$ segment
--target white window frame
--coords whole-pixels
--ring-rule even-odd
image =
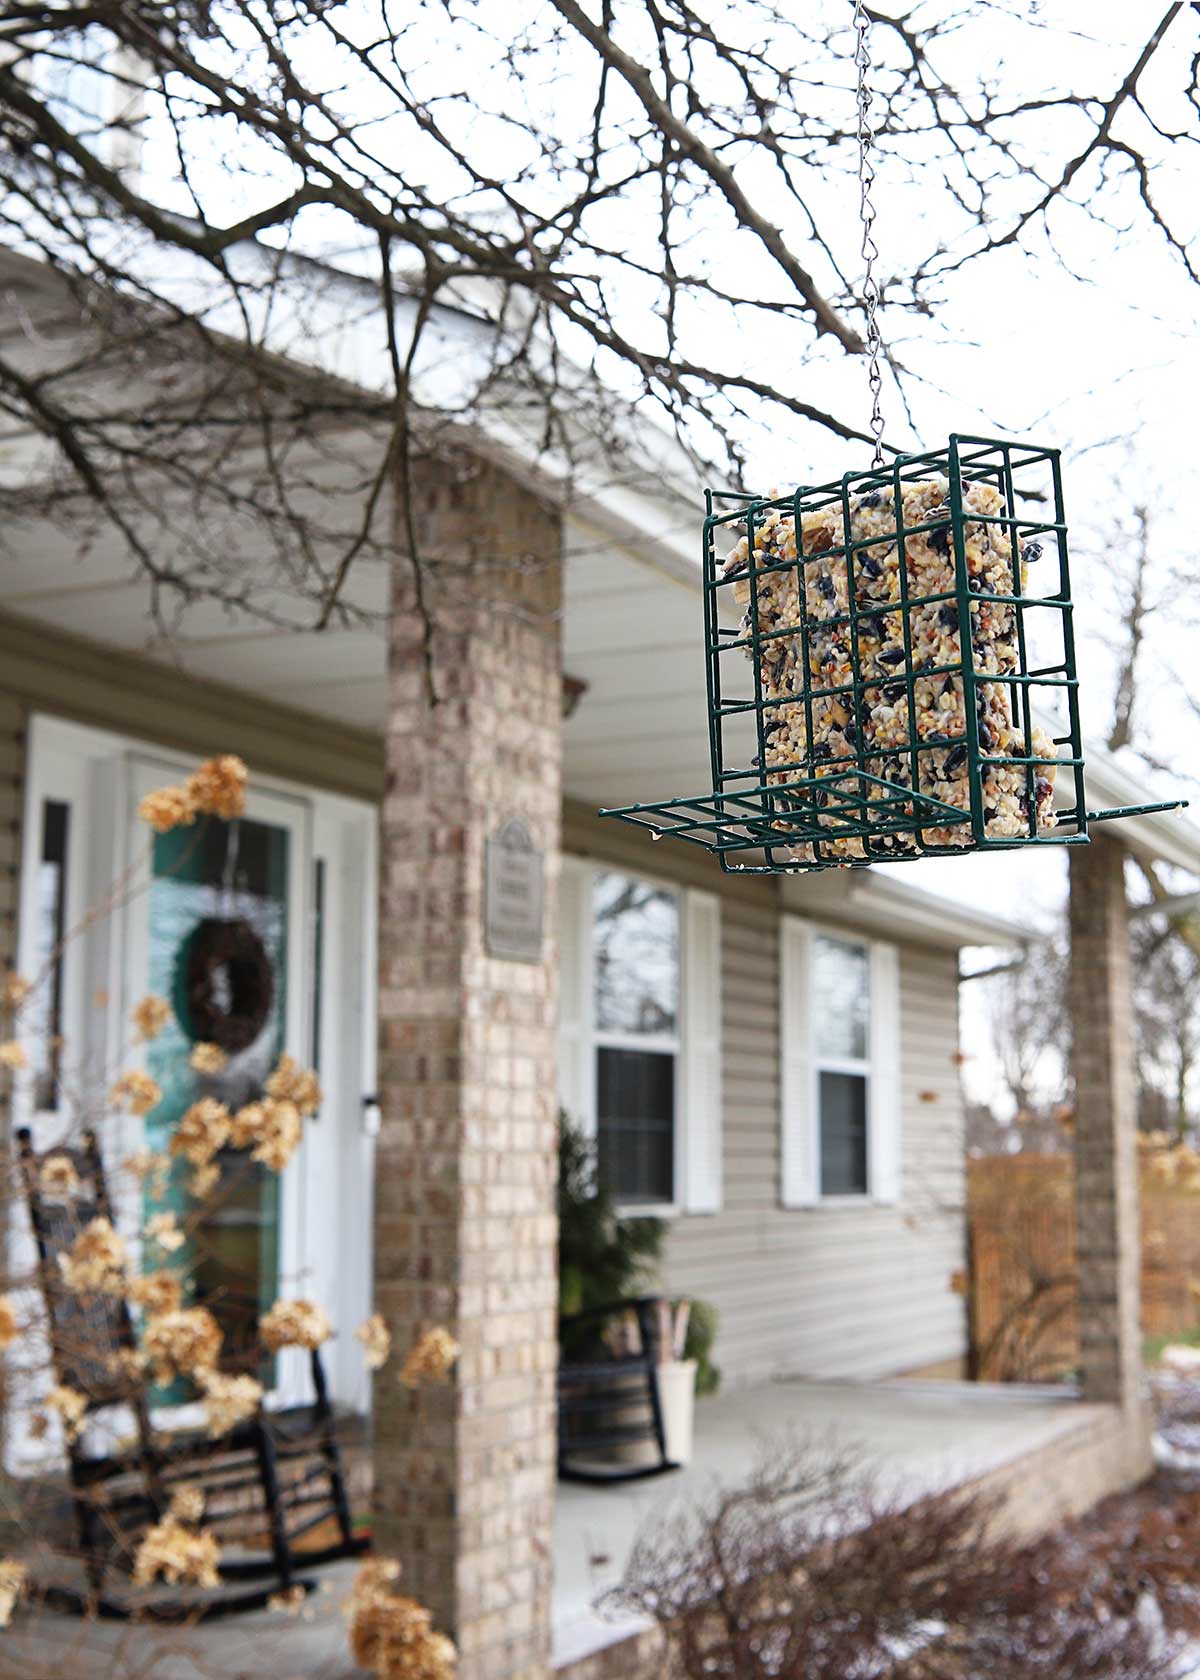
[[[720,1018],[720,899],[615,861],[564,857],[560,904],[564,927],[564,966],[560,974],[560,1093],[562,1106],[591,1139],[598,1135],[596,1054],[601,1047],[673,1054],[675,1062],[673,1129],[673,1186],[668,1201],[618,1203],[616,1211],[622,1216],[672,1219],[681,1215],[717,1213],[722,1205]],[[675,1032],[642,1035],[599,1030],[595,1023],[593,882],[599,873],[616,873],[669,894],[676,903],[678,922],[678,996]]]
[[[786,1208],[857,1208],[898,1203],[901,1196],[902,1107],[901,1103],[899,949],[894,943],[871,939],[862,933],[786,914],[781,924],[780,1032],[781,1100],[781,1203]],[[860,1059],[818,1055],[816,1003],[813,982],[815,940],[821,937],[856,946],[866,951],[868,970],[868,1054]],[[821,1189],[820,1073],[824,1071],[866,1077],[867,1190],[824,1194]]]

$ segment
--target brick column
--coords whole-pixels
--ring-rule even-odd
[[[1140,1311],[1140,1252],[1131,976],[1123,849],[1117,841],[1103,837],[1069,850],[1071,959],[1069,998],[1072,1028],[1072,1062],[1076,1094],[1075,1153],[1077,1248],[1083,1398],[1119,1403],[1132,1419],[1135,1451],[1144,1451]]]
[[[395,1360],[376,1381],[374,1439],[378,1550],[401,1558],[404,1590],[423,1600],[460,1645],[460,1680],[540,1680],[548,1673],[555,1440],[556,1285],[556,904],[561,816],[560,526],[557,517],[499,470],[464,454],[416,466],[418,536],[427,608],[432,613],[433,705],[422,666],[424,628],[403,543],[398,543],[391,629],[387,769],[381,852],[380,1129],[375,1212],[375,1292],[402,1354],[421,1326],[448,1324],[463,1349],[451,1383],[412,1394],[397,1385]],[[545,936],[541,961],[527,963],[488,956],[483,933],[485,841],[512,815],[525,819],[545,857]]]

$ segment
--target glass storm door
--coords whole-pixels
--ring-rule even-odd
[[[163,1099],[146,1118],[145,1144],[165,1152],[182,1115],[197,1099],[212,1097],[233,1111],[262,1095],[265,1081],[285,1048],[303,1058],[307,968],[301,895],[309,828],[306,804],[276,795],[251,796],[246,816],[230,823],[213,817],[153,838],[149,882],[132,967],[145,977],[141,989],[168,999],[173,1019],[147,1047],[146,1068],[163,1090]],[[142,1218],[169,1210],[190,1227],[186,1246],[170,1256],[147,1255],[146,1265],[166,1259],[191,1280],[193,1302],[207,1306],[222,1324],[224,1354],[236,1359],[253,1341],[259,1315],[278,1297],[298,1241],[294,1185],[300,1165],[295,1160],[282,1177],[252,1161],[244,1151],[224,1150],[215,1158],[222,1175],[197,1221],[198,1202],[187,1186],[194,1168],[177,1158],[164,1188],[147,1183]],[[189,1063],[196,1043],[215,1043],[228,1057],[219,1074],[200,1074]],[[137,764],[134,802],[149,788],[170,779],[159,767]],[[167,1403],[187,1399],[185,1386],[178,1384],[158,1398]],[[265,1369],[260,1376],[273,1387],[275,1371]]]

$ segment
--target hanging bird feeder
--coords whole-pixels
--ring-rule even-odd
[[[875,454],[871,467],[784,497],[708,491],[703,534],[703,617],[712,789],[704,794],[633,805],[600,813],[713,850],[727,871],[789,872],[1021,847],[1087,843],[1090,823],[1178,808],[1180,801],[1090,813],[1086,810],[1067,543],[1058,450],[1022,443],[952,435],[946,448],[884,459],[872,221],[865,12],[856,5],[867,340]]]

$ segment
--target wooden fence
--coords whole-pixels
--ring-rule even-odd
[[[1078,1359],[1073,1162],[1069,1155],[1022,1155],[975,1158],[968,1163],[969,1308],[973,1375],[984,1381],[1053,1381],[1073,1371]],[[1172,1338],[1200,1328],[1200,1196],[1194,1183],[1165,1182],[1155,1170],[1155,1158],[1144,1153],[1141,1192],[1143,1330],[1147,1336]]]

